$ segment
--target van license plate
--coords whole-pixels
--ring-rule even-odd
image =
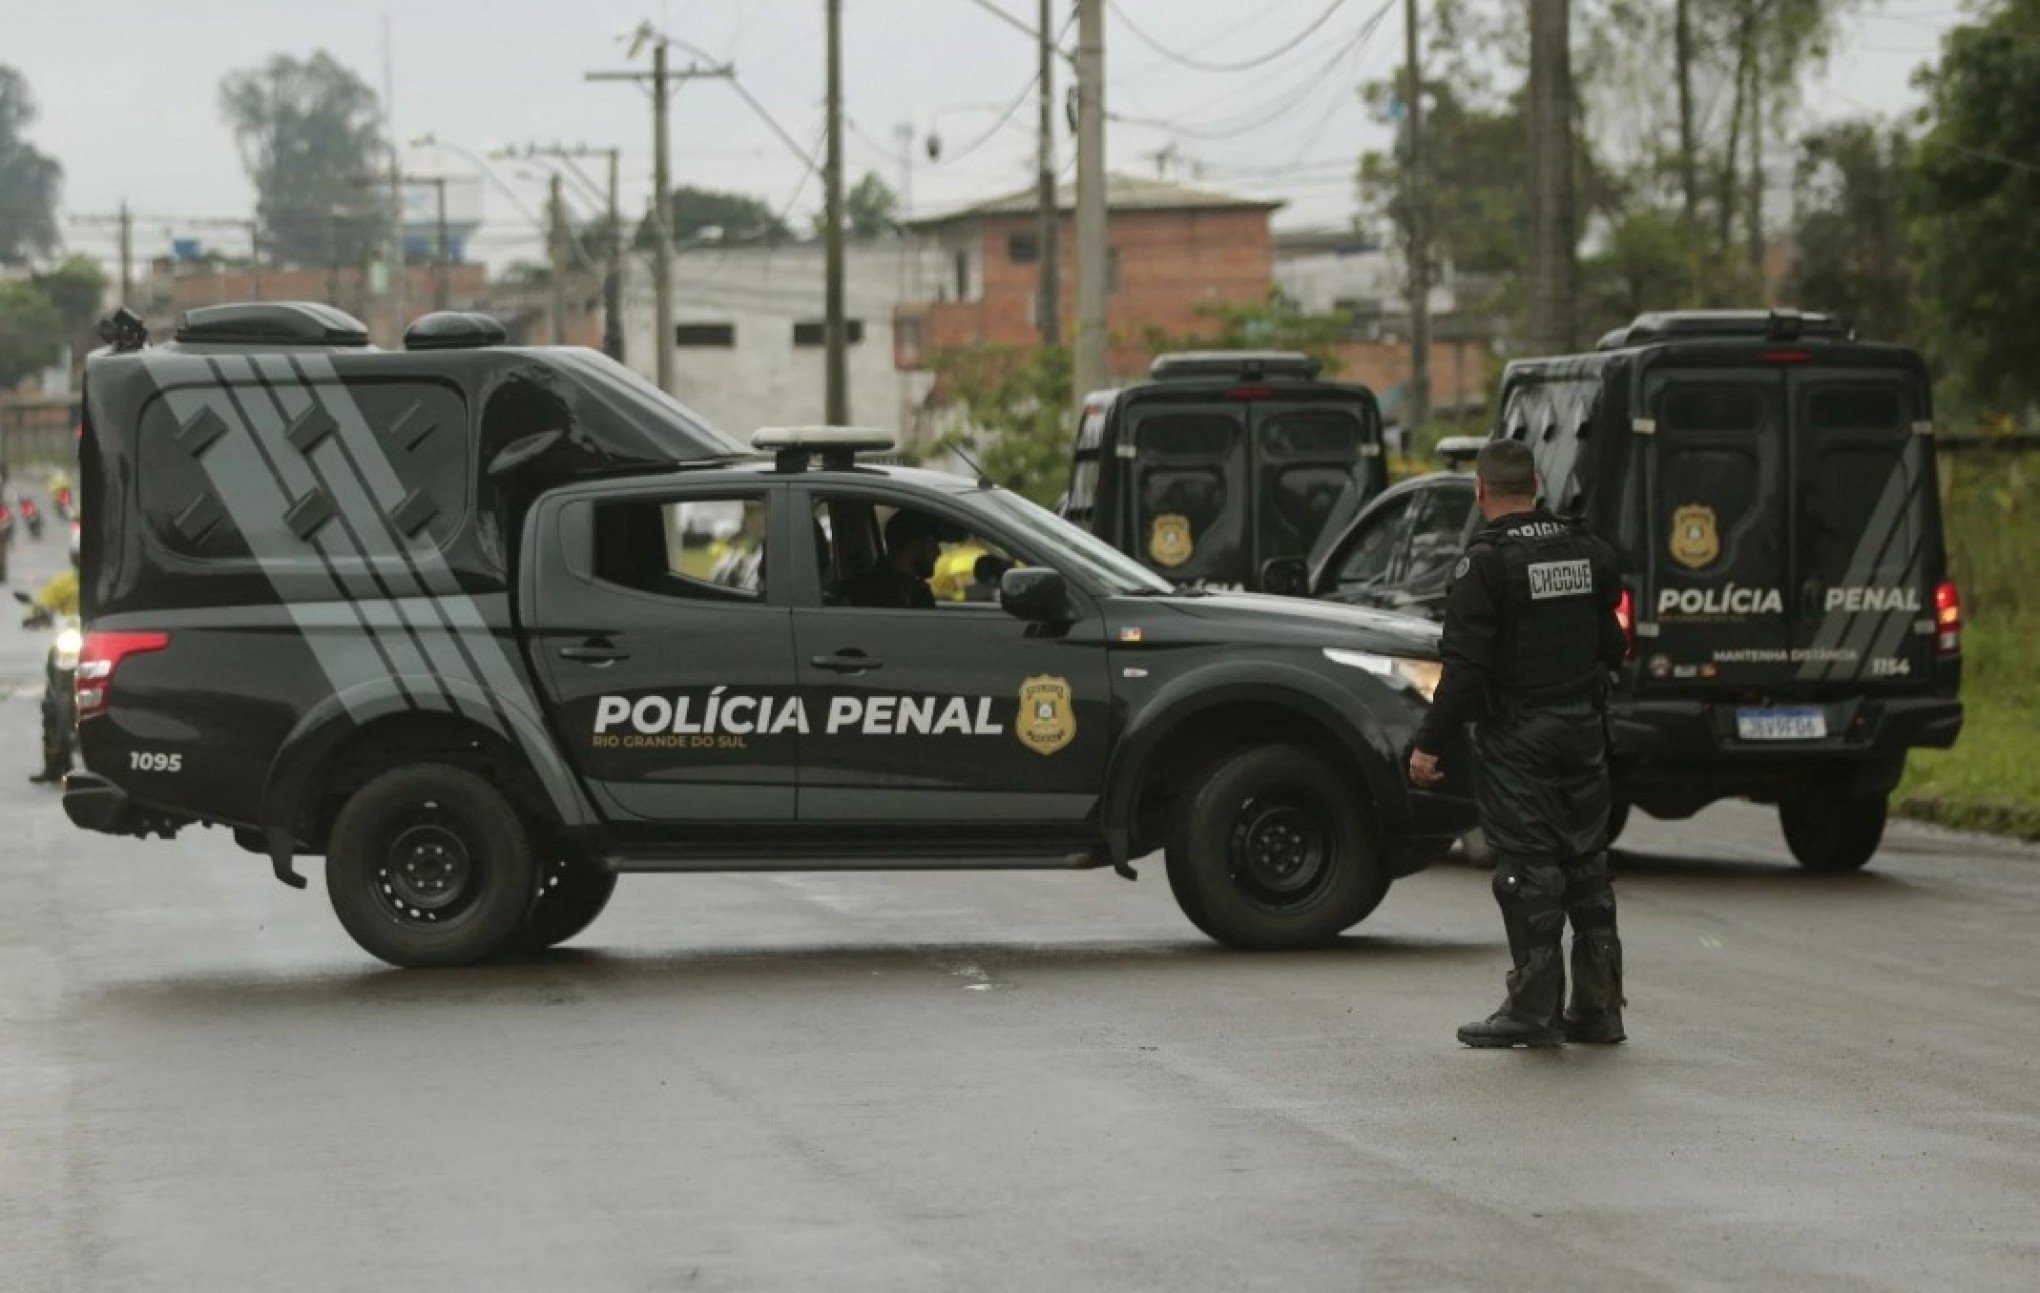
[[[1819,740],[1827,736],[1825,713],[1821,708],[1812,708],[1738,709],[1736,719],[1739,739],[1749,741]]]

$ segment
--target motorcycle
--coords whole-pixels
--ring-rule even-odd
[[[76,495],[74,489],[66,484],[54,489],[52,496],[52,503],[60,520],[69,523],[77,520],[77,510]]]
[[[77,720],[74,680],[83,640],[81,629],[70,616],[58,615],[35,603],[31,594],[13,589],[14,599],[30,608],[22,623],[25,628],[48,628],[54,632],[45,660],[45,689],[41,705],[43,769],[31,780],[60,783],[75,761]]]
[[[43,519],[40,508],[30,496],[25,494],[20,496],[18,509],[22,520],[26,524],[32,540],[40,540],[43,532]]]

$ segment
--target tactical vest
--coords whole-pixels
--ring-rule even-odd
[[[1597,696],[1605,685],[1605,669],[1598,659],[1601,619],[1606,613],[1600,586],[1608,577],[1600,547],[1583,532],[1541,510],[1499,532],[1477,535],[1474,545],[1493,546],[1501,559],[1505,589],[1495,675],[1496,700],[1503,705],[1545,704]]]

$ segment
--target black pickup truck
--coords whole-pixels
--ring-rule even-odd
[[[399,965],[450,965],[566,940],[596,918],[623,871],[1117,868],[1160,846],[1180,906],[1207,934],[1238,947],[1320,944],[1369,915],[1393,878],[1424,866],[1473,821],[1467,786],[1412,792],[1400,772],[1437,675],[1434,628],[1407,618],[1281,599],[1184,591],[1016,494],[953,476],[858,464],[890,437],[843,427],[760,432],[753,451],[732,442],[621,366],[584,349],[510,348],[485,318],[436,314],[413,324],[404,352],[370,348],[359,323],[324,306],[247,304],[191,312],[171,345],[151,346],[129,318],[87,365],[83,451],[85,640],[77,678],[83,772],[69,778],[64,806],[80,827],[166,837],[189,823],[219,824],[298,887],[297,856],[321,855],[335,913],[363,949]],[[935,602],[923,581],[942,544],[969,540],[1004,568],[993,601]]]

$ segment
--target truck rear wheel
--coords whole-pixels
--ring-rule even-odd
[[[506,944],[506,950],[515,953],[535,953],[563,943],[584,931],[602,913],[616,888],[617,876],[591,863],[554,861],[540,867],[534,897],[526,916]]]
[[[466,768],[427,763],[384,772],[356,790],[341,809],[330,833],[325,871],[328,896],[341,923],[364,951],[403,968],[465,965],[483,961],[507,941],[530,908],[537,881],[526,831],[513,805],[490,783]]]
[[[1171,888],[1186,916],[1203,932],[1229,946],[1253,950],[1291,949],[1325,944],[1374,910],[1389,882],[1358,813],[1354,787],[1309,750],[1287,746],[1260,746],[1233,753],[1214,763],[1190,793],[1166,845],[1166,864]]]
[[[1887,824],[1888,802],[1883,795],[1853,795],[1837,790],[1821,790],[1784,799],[1779,806],[1780,821],[1788,846],[1798,862],[1809,871],[1830,873],[1860,870],[1876,852]]]

